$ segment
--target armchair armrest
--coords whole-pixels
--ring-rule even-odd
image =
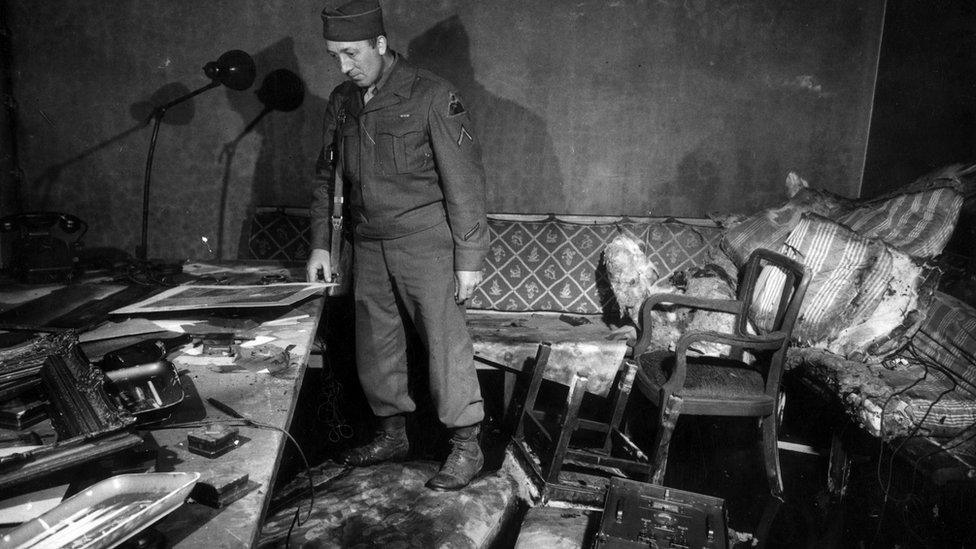
[[[729,313],[737,316],[741,314],[743,309],[743,304],[741,300],[714,299],[689,296],[681,294],[659,293],[647,297],[642,304],[640,311],[639,337],[633,349],[633,356],[637,357],[647,349],[651,341],[651,313],[656,306],[663,304],[667,304],[690,308]]]
[[[757,350],[774,350],[782,347],[787,337],[786,333],[781,331],[772,332],[763,335],[733,334],[711,331],[697,331],[684,334],[678,341],[675,350],[675,370],[665,385],[670,392],[677,392],[684,384],[687,373],[687,350],[695,342],[704,341]]]
[[[683,294],[659,293],[648,296],[644,301],[641,307],[642,316],[646,318],[650,310],[660,304],[671,304],[685,307],[738,314],[742,309],[742,300],[736,300],[705,298],[685,295]]]

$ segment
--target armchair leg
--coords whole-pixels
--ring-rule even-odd
[[[667,464],[670,441],[679,416],[683,399],[673,395],[668,395],[666,399],[662,399],[660,415],[661,419],[658,426],[658,430],[655,436],[654,449],[654,458],[650,469],[651,473],[649,483],[662,486]]]
[[[761,443],[767,479],[772,496],[781,499],[783,496],[783,485],[779,458],[778,443],[778,423],[775,410],[772,415],[760,419]]]

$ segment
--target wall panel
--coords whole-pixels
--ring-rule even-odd
[[[666,0],[562,1],[491,0],[479,2],[401,0],[384,2],[392,45],[415,62],[453,80],[475,116],[484,147],[492,211],[697,216],[713,212],[750,212],[782,199],[782,180],[793,169],[817,185],[854,197],[859,191],[884,6],[883,1]],[[149,253],[160,258],[235,256],[246,215],[256,204],[306,205],[325,98],[342,77],[325,54],[318,15],[322,2],[236,0],[197,2],[8,0],[19,105],[21,156],[28,180],[26,208],[71,211],[92,223],[88,244],[132,251],[139,239],[142,173],[150,131],[139,121],[168,94],[205,85],[202,65],[234,47],[250,52],[258,62],[258,83],[251,91],[214,90],[198,97],[161,130],[154,173]],[[263,109],[254,92],[266,74],[283,67],[302,77],[308,91],[299,110],[266,114],[246,136],[241,134]],[[200,243],[202,235],[217,245],[212,253]]]

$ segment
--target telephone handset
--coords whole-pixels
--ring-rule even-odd
[[[49,235],[56,225],[64,234],[71,234],[81,231],[79,235],[72,240],[78,242],[88,229],[88,225],[83,221],[74,215],[54,212],[29,212],[27,213],[16,214],[0,218],[0,232],[9,232],[20,231],[22,236]]]

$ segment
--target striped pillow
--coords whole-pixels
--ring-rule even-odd
[[[976,390],[976,309],[953,297],[937,291],[928,311],[927,317],[912,341],[914,348],[917,354],[939,364],[966,382],[970,390]]]
[[[942,252],[956,225],[963,202],[963,196],[950,185],[918,192],[901,194],[864,203],[854,210],[834,218],[864,236],[880,239],[912,256],[930,258]]]
[[[926,270],[917,261],[880,240],[867,238],[836,222],[815,214],[804,214],[779,251],[804,264],[811,278],[793,333],[793,340],[802,345],[823,349],[846,358],[864,361],[875,361],[898,350],[916,330],[923,316],[925,289],[932,283]],[[765,267],[757,284],[752,313],[753,320],[761,330],[770,329],[784,275],[773,267]]]
[[[724,232],[720,246],[738,267],[742,268],[750,255],[757,248],[777,250],[797,224],[804,213],[815,213],[829,217],[833,217],[850,209],[850,201],[844,198],[829,192],[802,187],[784,206],[764,210],[753,215]]]

